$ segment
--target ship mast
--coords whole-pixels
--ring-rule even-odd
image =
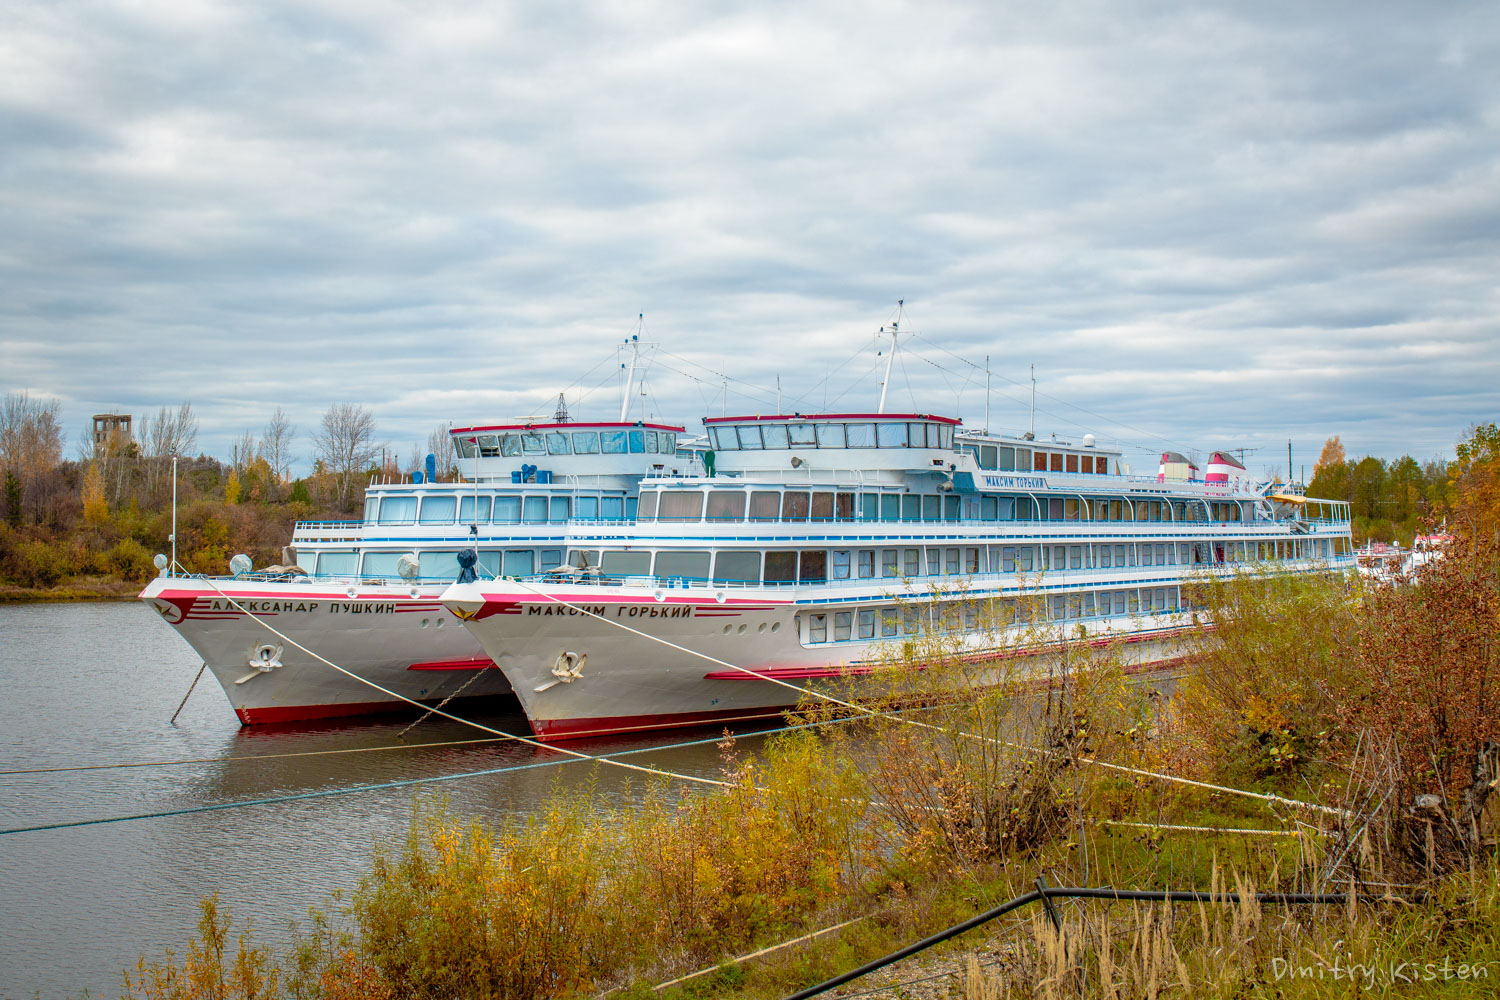
[[[891,353],[888,360],[885,376],[881,383],[881,393],[877,413],[885,413],[887,392],[898,347],[898,338],[900,309],[904,304],[904,300],[898,300],[898,318],[891,326],[889,331],[892,338]],[[884,327],[881,332],[885,332]]]
[[[631,359],[628,367],[627,380],[622,398],[622,403],[619,421],[623,423],[627,420],[628,412],[630,407],[634,376],[638,361],[639,349],[639,333],[633,335],[627,342],[631,349]],[[643,323],[643,313],[640,318]],[[621,367],[626,367],[623,363]]]

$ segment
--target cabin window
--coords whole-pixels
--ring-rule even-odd
[[[1153,555],[1153,546],[1148,544],[1139,546],[1140,550],[1140,566],[1151,566],[1154,564]]]
[[[1075,521],[1079,520],[1079,501],[1075,499],[1066,499],[1064,502],[1064,520]]]
[[[573,450],[577,454],[595,454],[599,452],[599,434],[595,431],[581,431],[572,433]]]
[[[919,633],[921,620],[921,609],[908,605],[901,608],[901,624],[903,635],[915,635]]]
[[[863,609],[858,612],[858,639],[874,639],[876,626],[876,611],[872,609]]]
[[[1063,620],[1065,608],[1063,595],[1054,595],[1049,598],[1050,612],[1050,617],[1055,620]]]
[[[846,444],[847,448],[873,448],[876,442],[875,437],[875,425],[870,423],[852,423],[847,425]]]
[[[901,521],[920,521],[921,507],[921,496],[914,494],[901,494]]]
[[[420,524],[453,524],[457,507],[457,498],[451,496],[429,496],[422,498],[420,518]]]
[[[628,452],[627,434],[623,429],[614,431],[600,431],[601,452],[605,454],[624,454]]]
[[[838,493],[836,497],[836,518],[841,521],[851,521],[855,519],[855,504],[856,494],[850,493]]]
[[[999,505],[998,498],[986,496],[980,498],[979,506],[981,520],[990,521],[996,520],[999,516]]]
[[[955,495],[945,495],[943,498],[943,519],[949,521],[958,521],[960,518],[960,498]]]
[[[1061,520],[1064,518],[1065,506],[1064,500],[1060,498],[1051,498],[1047,501],[1048,505],[1048,519],[1053,520]]]
[[[1124,544],[1114,545],[1115,568],[1125,568],[1130,565],[1127,561],[1127,548]]]
[[[781,518],[785,521],[804,521],[808,519],[810,503],[808,492],[798,491],[787,491],[782,496]]]
[[[926,548],[927,575],[941,575],[942,571],[942,550],[937,548]]]
[[[468,496],[461,499],[458,517],[459,523],[488,523],[490,519],[491,505],[491,497],[487,496],[474,497]],[[476,517],[476,499],[478,508]]]
[[[944,553],[944,567],[946,575],[957,575],[960,567],[959,548],[947,548]],[[932,550],[935,552],[939,550]]]
[[[1040,471],[1045,472],[1047,469],[1047,453],[1038,451],[1033,453],[1033,471]]]
[[[503,565],[503,575],[510,577],[529,576],[535,572],[535,553],[531,550],[513,550],[504,552]]]
[[[737,428],[740,448],[744,450],[762,450],[761,428],[757,425],[742,425]]]
[[[783,424],[767,424],[761,428],[763,441],[765,449],[786,449],[790,446],[787,426]]]
[[[898,633],[898,609],[894,607],[886,607],[879,610],[881,622],[881,637],[895,637]]]
[[[1078,456],[1075,454],[1069,454],[1065,456],[1066,468],[1066,472],[1071,473],[1077,473],[1079,470]]]
[[[834,509],[834,494],[830,492],[816,492],[812,493],[810,513],[813,521],[828,521],[833,519]]]
[[[685,491],[670,490],[661,492],[657,515],[658,521],[671,522],[695,522],[701,520],[704,502],[704,494],[700,491]]]
[[[650,575],[651,565],[651,552],[645,551],[605,550],[602,555],[601,564],[601,574],[616,577],[642,577]]]
[[[522,519],[524,523],[543,523],[547,522],[548,500],[547,496],[526,496],[523,501],[523,512]]]
[[[577,570],[597,570],[600,562],[600,554],[598,550],[570,550],[567,554],[566,564]]]
[[[940,519],[940,498],[936,495],[923,495],[921,498],[922,516],[922,520],[927,521],[936,521]]]
[[[881,520],[888,521],[900,521],[901,507],[901,495],[892,493],[881,494]]]
[[[845,447],[845,438],[844,425],[840,423],[822,423],[817,425],[817,431],[819,447],[841,449]]]
[[[906,446],[907,440],[906,424],[891,422],[876,423],[877,441],[879,448],[894,448]]]
[[[1107,473],[1107,458],[1100,456],[1095,456],[1095,473],[1101,475]]]
[[[764,572],[765,583],[795,583],[797,578],[797,553],[793,551],[769,551],[765,553]]]
[[[662,551],[657,553],[656,559],[655,576],[666,578],[678,578],[690,581],[703,581],[709,579],[710,553],[706,551]]]
[[[708,493],[707,508],[707,517],[709,521],[722,522],[728,521],[737,522],[744,520],[746,508],[746,493],[736,490],[716,490]]]
[[[575,516],[581,520],[596,520],[599,515],[599,497],[578,497],[575,501]]]
[[[921,550],[916,548],[906,548],[904,552],[904,576],[908,578],[917,578],[921,572]]]
[[[979,464],[982,469],[993,470],[997,468],[997,446],[991,445],[982,445],[979,450]],[[1004,449],[1009,451],[1012,449]]]
[[[602,497],[601,502],[601,517],[605,520],[620,520],[625,518],[623,497]]]
[[[382,500],[379,524],[415,524],[417,512],[417,498],[411,496],[403,497],[387,496]]]
[[[835,612],[834,617],[834,641],[848,641],[851,637],[853,612]]]
[[[882,578],[894,578],[900,575],[899,571],[898,550],[894,549],[884,549],[882,552]]]
[[[373,496],[366,499],[365,506],[364,520],[371,523],[375,523],[377,515],[379,503],[378,498]]]
[[[849,550],[833,550],[832,555],[832,579],[849,579],[851,574],[851,554]]]
[[[760,553],[755,551],[725,551],[717,554],[714,576],[716,581],[735,583],[757,583],[760,578]]]
[[[1056,472],[1063,472],[1063,461],[1064,457],[1062,453],[1049,453],[1049,471]]]
[[[1083,569],[1082,546],[1069,546],[1068,555],[1068,564],[1070,569]]]
[[[1016,555],[1016,549],[1012,546],[1006,546],[1001,548],[1001,560],[1000,571],[1006,573],[1010,573],[1015,571],[1017,562]]]
[[[394,577],[398,576],[397,567],[398,561],[404,553],[398,552],[368,552],[364,555],[361,573],[364,577]]]
[[[1176,560],[1169,560],[1168,556],[1173,547],[1165,544],[1157,544],[1156,549],[1157,565],[1168,565],[1169,562],[1173,562]]]
[[[805,583],[821,583],[827,581],[827,552],[823,550],[805,550],[800,553],[800,562],[799,579]]]
[[[644,491],[640,494],[637,512],[637,520],[648,521],[655,519],[658,500],[658,493],[654,491]]]
[[[548,520],[553,523],[561,523],[569,520],[571,513],[571,497],[550,497]]]
[[[358,556],[357,551],[323,551],[316,556],[315,566],[316,574],[322,576],[341,575],[353,575],[356,571]]]
[[[1098,564],[1101,568],[1112,568],[1112,556],[1113,550],[1111,546],[1106,545],[1100,546],[1096,549],[1096,557]]]
[[[1082,473],[1093,474],[1093,457],[1085,455],[1081,457],[1080,465]]]
[[[456,580],[460,571],[457,549],[419,552],[420,575],[423,579]]]
[[[521,498],[517,496],[496,496],[493,503],[492,518],[495,523],[519,523],[521,515]]]
[[[859,550],[858,557],[858,574],[861,579],[870,579],[875,577],[875,555],[874,550]]]
[[[750,520],[755,521],[774,521],[779,517],[780,499],[778,492],[758,491],[750,494],[749,512]]]

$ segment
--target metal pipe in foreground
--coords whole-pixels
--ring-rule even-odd
[[[1216,902],[1239,903],[1239,893],[1215,893],[1185,890],[1128,890],[1088,887],[1044,887],[1014,898],[991,909],[866,964],[790,995],[785,1000],[803,1000],[820,994],[925,950],[1031,903],[1058,898],[1102,899],[1116,901],[1187,902]],[[1297,904],[1342,904],[1347,902],[1348,894],[1276,893],[1256,893],[1255,898],[1259,903],[1276,905]],[[1376,902],[1393,898],[1362,895],[1356,897],[1362,902]]]

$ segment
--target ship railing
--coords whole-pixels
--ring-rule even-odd
[[[361,527],[366,523],[361,520],[325,520],[323,521],[298,521],[294,523],[294,531],[309,530],[348,530]]]

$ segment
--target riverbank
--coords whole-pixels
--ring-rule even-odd
[[[117,578],[102,577],[72,580],[66,583],[45,587],[29,587],[12,584],[0,584],[0,604],[48,603],[53,602],[125,601],[134,599],[141,592],[141,585],[133,581]]]

